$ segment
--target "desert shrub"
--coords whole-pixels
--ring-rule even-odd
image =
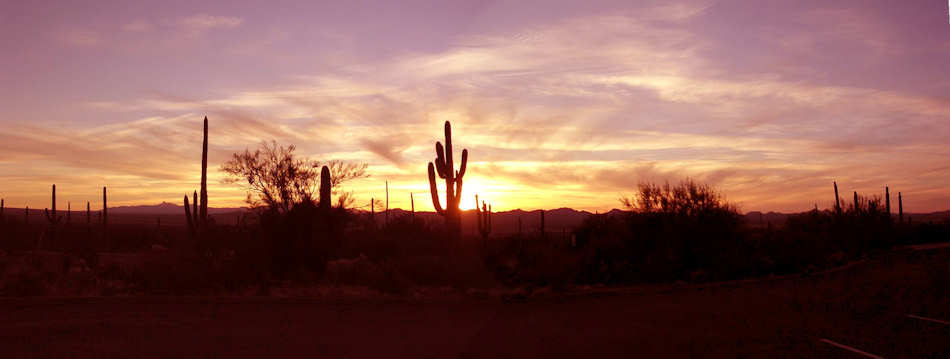
[[[589,243],[581,276],[585,280],[619,283],[637,281],[663,281],[694,278],[728,278],[748,274],[752,269],[751,261],[752,247],[748,243],[747,228],[737,209],[709,186],[686,180],[677,185],[640,184],[636,197],[621,199],[630,211],[615,219],[607,215],[591,217],[576,230],[578,238]]]

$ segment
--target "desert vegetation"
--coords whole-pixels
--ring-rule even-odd
[[[428,180],[437,217],[423,216],[413,210],[375,215],[385,204],[376,198],[365,208],[355,206],[354,194],[342,188],[348,181],[367,177],[367,164],[332,160],[320,161],[297,156],[294,146],[268,142],[256,149],[237,153],[220,168],[229,176],[225,184],[246,188],[248,210],[237,214],[232,222],[218,224],[208,209],[210,195],[207,180],[208,118],[204,118],[200,187],[182,199],[184,219],[159,218],[154,222],[122,223],[109,218],[106,186],[102,190],[102,209],[94,213],[88,201],[84,220],[74,220],[70,203],[65,215],[58,211],[54,184],[49,208],[42,212],[45,220],[32,220],[29,208],[14,211],[0,204],[0,295],[101,295],[243,293],[265,294],[288,287],[356,287],[392,295],[406,295],[432,288],[445,288],[464,293],[529,292],[544,287],[558,292],[584,287],[686,282],[695,283],[796,274],[806,275],[855,262],[900,246],[948,240],[947,222],[914,222],[903,214],[903,198],[898,192],[898,214],[892,214],[889,187],[884,198],[855,195],[850,203],[842,203],[834,182],[835,207],[794,214],[781,224],[752,223],[712,187],[689,179],[675,184],[642,183],[631,196],[620,199],[626,210],[588,215],[579,225],[556,232],[550,229],[551,211],[537,211],[537,227],[523,230],[519,214],[517,233],[494,230],[492,207],[473,193],[477,207],[469,212],[460,209],[469,150],[463,148],[458,169],[454,167],[451,124],[444,124],[445,145],[437,141],[435,161],[428,164]],[[462,230],[462,217],[473,218],[471,235]],[[440,192],[437,179],[445,180],[445,190]]]

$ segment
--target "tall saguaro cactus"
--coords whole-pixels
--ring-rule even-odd
[[[55,183],[52,187],[52,212],[48,209],[44,209],[45,215],[49,223],[54,226],[60,223],[62,216],[57,216],[56,197],[56,188]]]
[[[197,233],[199,229],[203,228],[207,223],[208,194],[207,191],[207,164],[208,142],[208,119],[204,116],[203,125],[202,160],[201,165],[200,200],[199,202],[199,191],[194,191],[193,196],[193,200],[189,209],[188,195],[184,195],[184,204],[187,224],[189,228],[189,232],[193,235]]]
[[[428,176],[432,201],[435,211],[444,217],[450,238],[459,238],[461,234],[461,212],[459,208],[462,190],[463,180],[466,169],[468,154],[467,149],[463,149],[459,170],[454,170],[454,164],[450,121],[446,121],[444,126],[445,138],[445,148],[441,142],[436,142],[436,160],[428,164]],[[435,176],[437,172],[440,178],[445,179],[445,208],[441,205]]]
[[[203,136],[201,174],[200,192],[201,200],[199,217],[203,225],[207,220],[207,206],[208,202],[207,183],[207,165],[208,143],[208,120],[205,116],[203,123]]]

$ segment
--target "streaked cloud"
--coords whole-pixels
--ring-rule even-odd
[[[241,25],[244,21],[242,18],[230,16],[216,16],[204,14],[195,15],[184,17],[178,20],[178,24],[187,31],[198,32],[214,29],[225,29],[234,28]]]

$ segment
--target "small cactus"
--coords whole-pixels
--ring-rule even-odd
[[[479,201],[478,196],[476,193],[475,198],[475,207],[477,218],[477,222],[479,233],[481,234],[482,238],[487,240],[490,234],[492,229],[491,216],[491,209],[490,205],[486,205],[484,201],[481,202],[481,210],[478,205]]]
[[[91,222],[91,207],[90,202],[87,201],[86,220],[87,225],[89,225]]]

